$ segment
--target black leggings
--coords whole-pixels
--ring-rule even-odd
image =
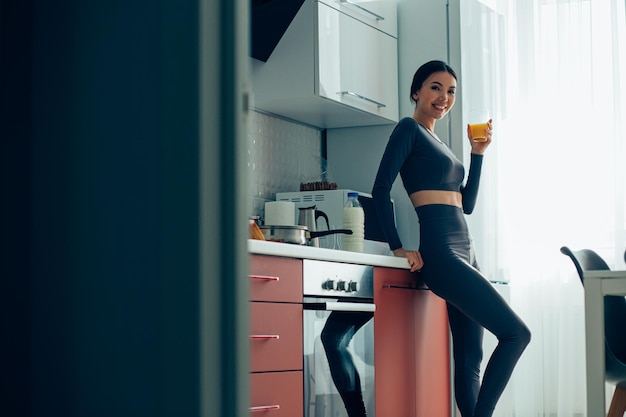
[[[428,205],[416,208],[420,223],[420,252],[424,261],[421,276],[432,292],[446,300],[453,342],[454,372],[454,382],[457,405],[463,417],[492,417],[496,404],[507,384],[516,363],[530,340],[530,331],[478,269],[464,216],[460,208],[447,205]],[[493,333],[499,342],[488,363],[481,386],[480,381],[480,366],[482,358],[482,345],[483,327]]]
[[[354,312],[333,311],[328,318],[320,335],[326,354],[333,381],[343,401],[349,417],[366,417],[366,411],[362,393],[359,373],[354,364],[351,353],[347,350],[350,342],[357,331],[373,318],[373,313],[369,312],[358,313]]]

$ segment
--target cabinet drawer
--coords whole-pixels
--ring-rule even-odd
[[[260,372],[286,370],[302,370],[303,344],[302,339],[303,329],[302,304],[286,304],[259,302],[250,302],[250,335],[251,353],[250,368],[251,372]]]
[[[250,378],[251,396],[250,417],[262,416],[273,417],[293,417],[302,416],[304,411],[303,400],[303,374],[300,370],[295,372],[279,372],[251,374]]]
[[[373,27],[396,38],[397,38],[397,9],[396,0],[318,0],[321,2],[363,23]]]
[[[267,256],[254,255],[250,257],[250,274],[249,272],[250,290],[249,297],[251,301],[269,301],[292,302],[302,302],[302,261],[298,259],[283,258]]]

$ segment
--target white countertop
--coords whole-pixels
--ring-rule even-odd
[[[376,266],[383,267],[403,269],[410,269],[406,258],[365,253],[359,253],[346,251],[311,247],[309,246],[274,242],[248,239],[248,252],[254,254],[306,259],[311,259]]]

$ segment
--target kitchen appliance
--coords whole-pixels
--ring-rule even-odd
[[[348,193],[355,191],[346,189],[338,190],[303,191],[295,192],[282,192],[276,194],[276,201],[290,201],[295,203],[295,209],[314,206],[318,210],[323,211],[328,217],[328,228],[343,227],[343,209],[348,198]],[[363,208],[365,216],[365,238],[364,253],[388,255],[392,254],[377,216],[371,194],[359,192],[359,201]],[[333,249],[341,249],[342,236],[338,234],[319,238],[319,247]],[[395,219],[395,204],[394,206],[394,221]]]
[[[306,227],[312,232],[317,232],[317,219],[321,217],[325,219],[326,223],[326,228],[330,229],[327,215],[323,211],[315,209],[315,205],[310,207],[302,207],[298,208],[299,212],[298,219],[298,224]],[[319,247],[319,238],[314,236],[308,243],[309,246]],[[294,204],[293,202],[289,202],[290,204]]]
[[[279,226],[265,225],[259,227],[265,239],[263,240],[303,245],[311,243],[311,240],[322,236],[341,233],[346,234],[352,234],[351,229],[342,229],[313,232],[309,231],[306,226]]]
[[[279,201],[271,201],[265,203],[264,220],[265,225],[288,226],[295,225],[295,215],[294,217],[295,206],[293,202]]]
[[[349,264],[305,259],[303,263],[303,311],[304,417],[375,417],[374,354],[374,335],[373,266]]]

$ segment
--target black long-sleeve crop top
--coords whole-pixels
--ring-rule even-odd
[[[390,194],[392,186],[399,172],[402,179],[404,187],[409,195],[417,191],[426,190],[435,190],[456,191],[462,194],[463,213],[469,214],[473,211],[477,198],[483,155],[472,154],[467,182],[463,185],[465,170],[462,164],[445,144],[436,139],[428,130],[413,119],[408,117],[400,120],[391,135],[383,155],[373,187],[372,195],[378,216],[392,251],[403,246],[394,223]]]

